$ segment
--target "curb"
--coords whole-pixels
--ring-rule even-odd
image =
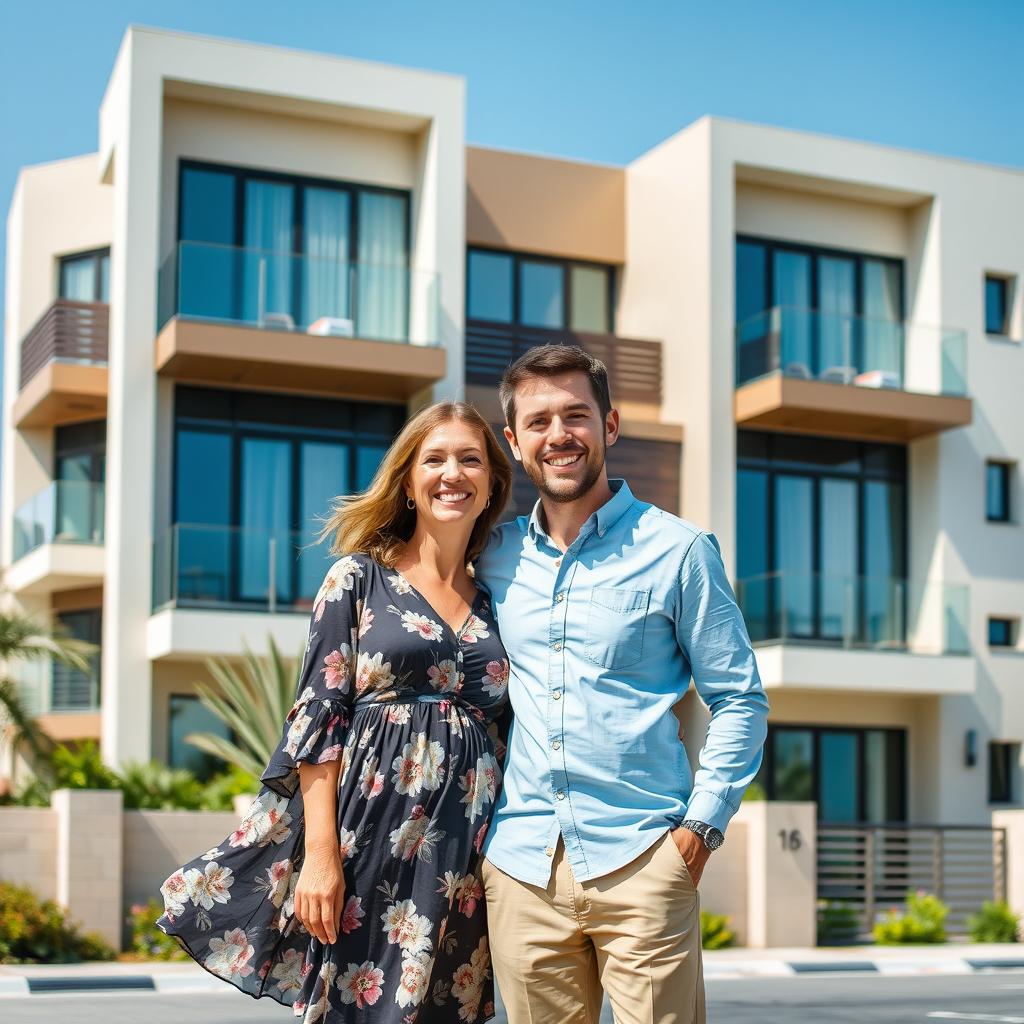
[[[898,959],[833,961],[823,960],[807,961],[759,960],[714,963],[704,960],[704,977],[710,980],[744,978],[825,977],[840,975],[871,974],[889,976],[956,975],[997,972],[1024,972],[1024,958],[975,959],[953,958],[922,960]],[[0,975],[0,1000],[38,995],[79,994],[118,991],[147,991],[165,995],[233,991],[232,986],[211,974],[158,973],[148,974],[28,976]]]

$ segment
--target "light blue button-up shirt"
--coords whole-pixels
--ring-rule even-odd
[[[543,530],[539,501],[532,515],[498,527],[476,564],[477,578],[488,591],[511,666],[509,693],[514,712],[502,792],[483,848],[489,860],[507,874],[530,884],[546,886],[559,833],[576,878],[595,879],[627,864],[685,818],[696,818],[725,831],[761,761],[768,707],[745,624],[729,584],[715,535],[634,497],[624,481],[612,480],[613,497],[587,520],[564,555]],[[686,691],[692,674],[698,693],[711,710],[711,721],[696,773],[691,772],[672,709]]]

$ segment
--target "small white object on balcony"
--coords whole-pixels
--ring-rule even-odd
[[[852,366],[835,365],[827,368],[819,374],[819,380],[847,384],[851,382],[857,374],[855,370]]]
[[[294,331],[295,327],[294,320],[290,314],[285,312],[268,312],[264,314],[261,323],[261,327],[272,329]]]
[[[900,385],[899,374],[894,371],[881,370],[875,369],[858,374],[854,379],[854,383],[860,386],[878,388],[882,387],[899,389]]]
[[[323,336],[353,338],[355,333],[353,319],[338,317],[322,316],[310,324],[307,329],[308,334]]]

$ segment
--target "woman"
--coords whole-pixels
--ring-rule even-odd
[[[166,911],[157,923],[207,969],[254,997],[272,996],[310,1024],[482,1022],[494,1016],[485,911],[476,865],[500,780],[497,721],[506,714],[508,666],[486,596],[467,573],[467,565],[483,547],[509,496],[512,469],[485,420],[470,405],[448,402],[429,407],[410,420],[388,452],[366,493],[339,501],[325,529],[338,555],[316,597],[295,701],[253,807],[230,838],[168,877],[161,889]]]

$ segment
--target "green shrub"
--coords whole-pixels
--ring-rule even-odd
[[[147,763],[132,762],[125,765],[119,780],[124,793],[124,805],[126,809],[199,810],[203,800],[203,786],[190,771],[183,769],[173,769],[154,760]]]
[[[164,913],[164,907],[158,899],[154,898],[145,903],[133,905],[128,919],[131,926],[132,935],[131,952],[142,958],[152,960],[187,960],[188,957],[175,938],[164,933],[156,924],[157,919]]]
[[[908,891],[905,903],[905,911],[901,914],[895,908],[889,911],[885,918],[874,926],[873,932],[875,940],[880,944],[929,943],[941,943],[946,941],[945,921],[950,909],[935,896],[920,890],[916,892]]]
[[[968,928],[970,937],[973,942],[993,943],[1007,943],[1019,941],[1021,920],[1005,902],[985,901],[979,913],[968,918]]]
[[[0,963],[74,963],[89,960],[116,960],[116,952],[96,933],[81,933],[77,925],[67,920],[64,911],[53,901],[40,899],[31,889],[6,882],[0,882]]]
[[[51,755],[51,779],[36,778],[18,793],[16,802],[24,806],[49,806],[51,791],[64,788],[77,789],[115,789],[120,787],[120,779],[117,773],[103,763],[98,746],[93,740],[85,740],[73,747],[60,744],[55,747]]]
[[[706,950],[722,949],[731,946],[735,939],[735,934],[728,927],[730,920],[726,915],[717,915],[701,910],[700,917],[702,947]]]
[[[842,901],[822,900],[817,905],[817,940],[819,945],[837,944],[856,941],[860,934],[860,915],[855,907]]]
[[[749,784],[740,801],[759,802],[766,800],[766,792],[763,786],[758,781],[754,781]]]
[[[258,778],[236,765],[230,765],[226,770],[210,779],[203,790],[201,809],[215,811],[234,811],[233,799],[237,796],[246,794],[257,795],[261,784]]]

